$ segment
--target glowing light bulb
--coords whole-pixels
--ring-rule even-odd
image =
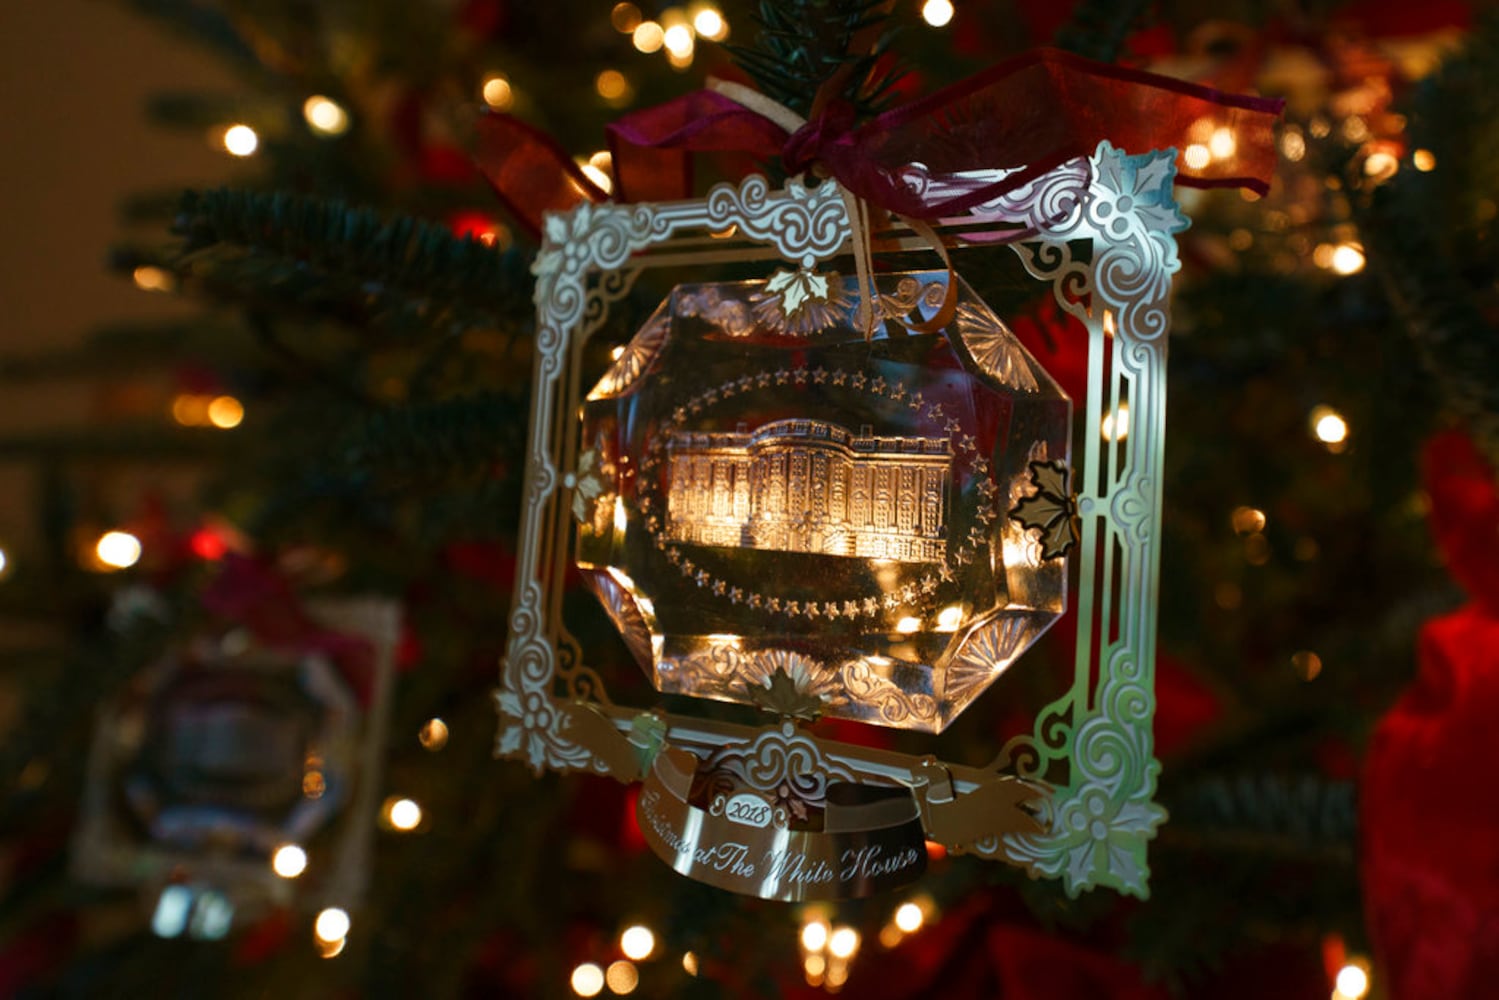
[[[248,157],[256,151],[259,141],[257,133],[249,125],[237,124],[228,128],[225,132],[222,140],[225,150],[236,157]]]
[[[1239,506],[1234,509],[1230,516],[1231,525],[1236,534],[1245,535],[1263,531],[1267,521],[1266,515],[1261,510],[1247,506]]]
[[[1357,964],[1349,964],[1340,969],[1336,977],[1336,987],[1338,991],[1350,1000],[1359,1000],[1367,994],[1370,986],[1368,973]]]
[[[926,0],[921,11],[922,18],[931,27],[942,27],[948,24],[954,15],[955,9],[950,0]]]
[[[144,265],[135,268],[132,274],[132,279],[138,288],[149,291],[170,292],[175,286],[175,278],[171,273],[159,267]]]
[[[430,751],[440,750],[447,742],[449,733],[447,725],[441,718],[434,717],[424,724],[418,735],[419,741],[424,748]]]
[[[907,902],[898,907],[894,915],[894,923],[902,931],[906,933],[912,933],[920,928],[924,920],[924,915],[920,906],[912,902]]]
[[[616,3],[611,12],[611,24],[619,33],[628,34],[632,33],[641,22],[642,18],[640,10],[634,3],[626,2]]]
[[[1432,151],[1425,149],[1418,149],[1414,151],[1412,158],[1415,168],[1419,171],[1424,172],[1428,172],[1434,169],[1436,165],[1436,158]]]
[[[681,963],[684,970],[688,975],[696,977],[699,971],[699,962],[695,953],[689,950],[683,954]]]
[[[1349,429],[1345,419],[1335,410],[1327,406],[1319,406],[1313,409],[1310,420],[1313,433],[1316,439],[1327,445],[1341,445],[1346,441]]]
[[[690,56],[694,47],[693,29],[686,24],[679,23],[665,29],[663,36],[663,44],[669,54],[682,58]]]
[[[349,126],[349,116],[342,106],[331,99],[321,95],[313,95],[304,102],[303,109],[304,118],[309,126],[315,133],[325,136],[335,136],[346,132]]]
[[[317,916],[314,925],[314,933],[318,940],[328,943],[333,943],[345,939],[351,927],[351,921],[346,911],[337,907],[324,908]]]
[[[215,427],[221,429],[231,429],[238,426],[244,419],[244,407],[235,397],[224,395],[213,398],[208,404],[206,414],[208,421]]]
[[[827,945],[829,934],[829,928],[827,924],[820,921],[813,921],[804,925],[801,932],[801,944],[808,952],[819,952]]]
[[[1398,160],[1393,154],[1387,151],[1381,150],[1372,153],[1364,160],[1363,171],[1367,177],[1377,180],[1384,180],[1394,175],[1398,170]]]
[[[570,980],[570,985],[576,995],[583,997],[593,997],[601,992],[605,983],[604,971],[597,965],[593,963],[582,963],[573,970]]]
[[[1209,151],[1214,158],[1225,159],[1232,157],[1236,150],[1236,139],[1231,129],[1223,127],[1215,130],[1210,139],[1208,145]]]
[[[648,958],[655,949],[655,938],[653,932],[648,928],[642,925],[634,925],[629,927],[621,934],[620,943],[621,950],[626,957],[639,961]]]
[[[481,92],[484,100],[490,107],[499,110],[506,110],[513,104],[513,90],[509,81],[503,74],[493,74],[484,81]]]
[[[296,844],[288,843],[277,848],[272,857],[272,868],[276,875],[286,879],[293,879],[301,875],[306,869],[308,860],[305,850]]]
[[[844,926],[834,930],[828,940],[828,951],[833,957],[846,960],[852,957],[858,949],[860,941],[858,932],[851,927]]]
[[[648,54],[659,51],[664,43],[664,31],[660,24],[654,21],[647,20],[639,23],[632,32],[632,43],[638,51]]]
[[[1190,169],[1201,169],[1207,166],[1211,161],[1212,155],[1208,146],[1198,143],[1188,145],[1182,155],[1183,161]]]
[[[418,803],[409,798],[401,797],[393,797],[385,802],[385,814],[390,826],[396,830],[404,832],[414,830],[422,821],[422,811]]]
[[[697,11],[693,17],[693,28],[698,36],[714,41],[721,41],[728,35],[728,25],[719,11],[711,7],[703,7]]]
[[[109,568],[122,569],[135,565],[142,553],[142,547],[138,538],[130,533],[116,530],[107,532],[99,538],[94,549],[100,562]]]
[[[618,995],[626,995],[634,991],[639,983],[639,975],[636,966],[628,960],[617,960],[609,965],[605,975],[605,981],[611,991]]]
[[[1353,244],[1345,243],[1339,245],[1333,250],[1330,261],[1331,269],[1341,275],[1350,275],[1361,271],[1365,265],[1365,256],[1361,249]]]
[[[601,72],[595,77],[595,88],[600,97],[608,101],[615,101],[623,99],[629,91],[629,83],[625,76],[617,70],[609,69]]]

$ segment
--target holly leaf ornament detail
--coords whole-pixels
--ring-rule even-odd
[[[1049,559],[1065,555],[1080,537],[1080,524],[1076,499],[1069,489],[1070,469],[1060,460],[1029,462],[1030,479],[1037,492],[1020,500],[1009,513],[1009,517],[1028,529],[1039,530],[1043,558]]]

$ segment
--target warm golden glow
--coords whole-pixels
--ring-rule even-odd
[[[1345,419],[1333,408],[1323,405],[1313,409],[1310,419],[1311,428],[1316,439],[1327,445],[1341,445],[1346,441],[1349,430]]]
[[[1314,679],[1320,674],[1322,667],[1322,662],[1319,656],[1315,652],[1303,650],[1292,655],[1291,662],[1293,671],[1300,680],[1308,682]]]
[[[593,963],[582,963],[573,970],[570,981],[571,987],[575,994],[582,997],[593,997],[601,992],[605,983],[604,971],[597,965]]]
[[[1341,275],[1350,275],[1361,271],[1365,265],[1365,257],[1361,248],[1354,244],[1345,243],[1339,245],[1333,250],[1330,262],[1331,269]]]
[[[321,958],[328,959],[336,957],[343,951],[347,943],[347,938],[340,938],[331,942],[323,941],[319,939],[314,940]]]
[[[814,982],[822,976],[826,969],[826,959],[820,954],[813,954],[806,957],[804,964],[807,979]]]
[[[215,427],[222,429],[231,429],[238,426],[244,419],[244,409],[241,403],[232,396],[223,395],[214,398],[208,403],[206,413],[209,422]]]
[[[857,931],[851,927],[843,926],[834,930],[828,940],[828,953],[836,958],[846,960],[850,958],[857,952],[860,942],[860,937]]]
[[[1266,516],[1263,511],[1249,506],[1238,506],[1231,513],[1230,518],[1233,529],[1237,534],[1246,535],[1263,530],[1267,522]]]
[[[109,568],[122,569],[130,567],[138,561],[142,553],[142,547],[138,538],[130,533],[116,530],[107,532],[99,538],[95,546],[95,553],[100,563]]]
[[[894,924],[902,931],[909,934],[919,930],[924,921],[924,915],[920,906],[913,902],[906,902],[896,909],[894,916]]]
[[[926,0],[921,11],[922,18],[929,25],[933,27],[942,27],[947,25],[953,18],[955,10],[951,0]]]
[[[448,740],[449,732],[448,728],[443,719],[434,717],[424,724],[418,734],[419,741],[424,748],[430,751],[436,751],[442,749]]]
[[[626,957],[639,961],[648,958],[655,949],[655,938],[653,932],[648,928],[642,925],[631,925],[620,935],[620,949]]]
[[[392,797],[387,799],[384,808],[385,817],[392,828],[399,831],[406,832],[416,829],[422,821],[422,811],[418,803],[407,797]]]
[[[303,109],[304,118],[309,126],[315,133],[326,136],[334,136],[344,133],[349,128],[349,116],[341,105],[323,95],[313,95],[304,102]]]
[[[304,796],[311,799],[320,798],[326,790],[326,782],[322,773],[317,770],[311,770],[304,774],[302,785]]]
[[[610,964],[606,972],[605,979],[610,991],[618,995],[626,995],[634,991],[639,983],[639,975],[636,966],[628,960],[618,960]]]
[[[1220,127],[1214,131],[1208,143],[1209,151],[1214,158],[1225,159],[1232,157],[1236,151],[1236,140],[1232,130],[1226,127]]]
[[[8,564],[8,560],[4,550],[0,548],[0,577],[3,577]]]
[[[1190,169],[1201,169],[1205,167],[1211,162],[1212,156],[1208,146],[1199,143],[1195,143],[1188,146],[1183,154],[1183,161]]]
[[[143,290],[151,291],[170,292],[175,288],[175,278],[172,273],[161,268],[147,265],[143,265],[135,268],[131,275],[136,286]]]
[[[699,962],[697,957],[694,952],[689,950],[683,954],[681,963],[684,970],[688,975],[697,976],[699,971]]]
[[[1368,993],[1370,986],[1369,977],[1366,969],[1355,963],[1350,963],[1341,968],[1336,977],[1336,990],[1350,1000],[1359,1000]]]
[[[1434,169],[1436,165],[1436,158],[1432,151],[1425,149],[1416,149],[1412,155],[1413,164],[1418,171],[1424,172],[1428,172]]]
[[[172,414],[175,421],[184,426],[202,426],[208,423],[208,405],[210,401],[210,397],[193,394],[183,394],[174,398],[172,406]]]
[[[607,69],[597,75],[595,81],[595,88],[600,97],[608,101],[616,101],[625,98],[629,90],[629,83],[625,76],[617,70]]]
[[[512,87],[506,76],[502,74],[493,74],[484,81],[482,88],[482,96],[485,102],[492,108],[503,111],[511,107],[514,96]]]
[[[272,867],[275,874],[284,879],[293,879],[301,875],[306,869],[308,860],[305,850],[299,845],[288,843],[277,848],[272,857]]]
[[[1304,136],[1297,130],[1288,129],[1282,137],[1281,142],[1282,151],[1287,160],[1294,162],[1299,161],[1304,157],[1306,150],[1306,144]]]
[[[1384,180],[1394,175],[1398,169],[1398,159],[1389,152],[1381,150],[1372,153],[1364,160],[1363,171],[1367,177],[1377,180]]]
[[[942,609],[937,616],[937,631],[944,632],[955,632],[963,622],[963,608],[959,605],[951,605]]]
[[[611,349],[611,359],[617,361],[624,354],[626,349],[624,345],[618,345]]]
[[[227,128],[222,138],[222,143],[226,151],[237,157],[248,157],[256,151],[259,141],[257,133],[249,125],[237,124]]]
[[[1129,432],[1129,420],[1130,414],[1127,402],[1121,402],[1117,410],[1104,416],[1101,422],[1101,433],[1104,439],[1111,441],[1126,439]]]
[[[611,12],[610,19],[613,27],[622,34],[631,34],[641,22],[642,18],[640,10],[634,3],[626,2],[616,3]]]
[[[350,918],[346,911],[337,907],[330,907],[322,910],[316,918],[314,925],[314,933],[318,940],[331,943],[339,941],[347,937],[351,926]]]
[[[810,952],[819,952],[827,945],[829,934],[829,928],[827,924],[821,921],[812,921],[803,926],[800,937],[803,948]]]
[[[678,23],[664,29],[662,40],[663,45],[669,54],[681,58],[689,57],[694,51],[694,39],[692,27],[684,23]]]
[[[659,51],[664,43],[664,32],[660,24],[654,21],[647,20],[638,24],[632,32],[632,43],[638,51],[648,54]]]
[[[612,178],[609,174],[595,166],[590,162],[579,162],[579,167],[583,174],[597,187],[607,194],[612,192]]]
[[[693,16],[692,24],[695,31],[699,36],[712,41],[721,41],[728,36],[728,24],[719,11],[712,7],[706,6],[697,10]]]
[[[902,634],[912,634],[918,632],[921,627],[921,621],[917,618],[908,616],[900,619],[895,626],[895,630]]]

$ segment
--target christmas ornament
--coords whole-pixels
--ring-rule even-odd
[[[1145,844],[1160,821],[1150,737],[1167,301],[1183,219],[1173,202],[1174,151],[1125,153],[1105,140],[1076,145],[1106,126],[1095,112],[1072,108],[1071,128],[1040,130],[1005,99],[1090,75],[1111,107],[1127,97],[1116,71],[1048,54],[853,130],[833,112],[804,126],[730,87],[635,116],[615,129],[615,170],[635,188],[675,175],[686,150],[784,142],[783,163],[819,165],[836,180],[772,187],[762,176],[714,188],[705,199],[628,205],[586,203],[545,216],[537,272],[538,332],[532,422],[514,608],[500,691],[497,755],[525,759],[535,771],[584,769],[644,782],[637,813],[648,844],[679,872],[730,890],[775,899],[842,898],[893,888],[921,874],[927,839],[1063,879],[1070,893],[1098,884],[1146,895]],[[802,724],[821,715],[936,733],[981,694],[1065,610],[1069,576],[1079,593],[1074,684],[990,762],[954,763],[825,741]],[[1082,467],[1073,469],[1071,403],[994,310],[951,269],[948,246],[1003,241],[1087,333],[1089,384],[1082,408]],[[572,559],[658,691],[750,705],[773,716],[763,729],[614,702],[560,619],[559,582]],[[681,282],[590,389],[581,374],[587,340],[645,269],[769,261],[755,280]],[[1242,156],[1199,183],[1253,182],[1271,106],[1178,92],[1163,123],[1252,120]],[[937,250],[945,269],[875,274],[871,247],[893,254]],[[501,191],[547,152],[533,140],[487,171]],[[565,207],[565,171],[534,204]],[[832,262],[851,252],[854,274]]]
[[[347,907],[357,902],[367,877],[368,842],[374,826],[383,730],[399,615],[393,603],[377,599],[324,599],[303,610],[280,603],[278,591],[254,593],[262,581],[253,578],[242,591],[253,608],[238,624],[185,641],[132,681],[122,696],[101,710],[86,782],[83,817],[72,854],[75,876],[94,885],[138,888],[148,900],[154,932],[163,937],[222,938],[236,921],[254,918],[269,907]],[[246,579],[247,569],[236,565],[228,575]]]

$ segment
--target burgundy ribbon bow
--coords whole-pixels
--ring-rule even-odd
[[[615,176],[614,197],[630,202],[675,200],[691,196],[694,153],[739,151],[763,160],[777,157],[792,175],[815,166],[871,205],[908,218],[934,220],[966,211],[1016,189],[1068,161],[1090,155],[1103,139],[1130,153],[1175,147],[1179,154],[1177,182],[1194,187],[1242,187],[1264,194],[1276,160],[1273,128],[1284,101],[1236,95],[1145,72],[1095,62],[1045,48],[1016,57],[922,99],[855,126],[851,109],[836,100],[794,133],[720,93],[702,90],[626,116],[607,128]],[[510,209],[536,233],[545,212],[568,210],[583,201],[608,198],[549,137],[509,116],[493,115],[480,120],[478,165]],[[1213,137],[1225,129],[1232,140],[1228,154]]]

